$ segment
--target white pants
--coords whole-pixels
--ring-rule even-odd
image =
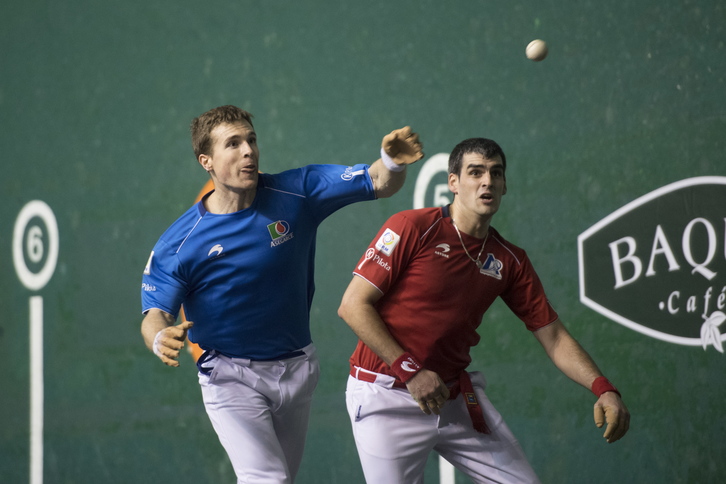
[[[359,455],[367,484],[422,484],[427,456],[434,450],[477,483],[494,483],[515,484],[540,482],[516,439],[484,393],[486,383],[480,372],[471,372],[471,380],[491,434],[479,433],[474,429],[462,395],[445,403],[440,415],[425,415],[408,391],[392,387],[394,379],[385,375],[378,375],[375,383],[368,383],[349,376],[346,393],[347,406]]]
[[[232,463],[239,484],[265,483],[276,484],[289,484],[293,482],[301,462],[307,430],[313,392],[317,384],[319,375],[319,363],[313,344],[303,349],[305,355],[281,361],[267,361],[263,362],[217,356],[203,365],[212,368],[210,375],[199,372],[199,380],[206,410],[216,432]]]

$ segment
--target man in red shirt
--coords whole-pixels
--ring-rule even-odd
[[[610,443],[619,439],[628,431],[630,415],[614,386],[604,377],[589,355],[568,332],[548,302],[542,285],[524,250],[505,240],[490,224],[506,191],[506,157],[497,142],[477,137],[460,142],[450,155],[448,181],[455,198],[450,206],[403,211],[389,218],[354,270],[354,276],[343,297],[339,313],[360,339],[350,360],[351,370],[346,393],[347,405],[359,454],[367,483],[421,483],[427,457],[433,449],[476,482],[537,483],[538,479],[515,437],[484,393],[486,382],[481,373],[465,371],[471,361],[470,348],[480,342],[476,329],[495,298],[500,297],[541,343],[549,357],[566,376],[596,393],[595,422],[598,427],[608,423],[603,437]]]

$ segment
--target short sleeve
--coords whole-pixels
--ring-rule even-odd
[[[353,273],[363,278],[372,284],[384,294],[391,288],[401,273],[408,265],[420,242],[419,234],[414,224],[409,221],[401,212],[390,217],[381,228],[354,269]]]
[[[547,299],[543,286],[528,257],[525,255],[516,273],[511,285],[501,294],[501,298],[507,305],[526,325],[531,332],[548,325],[557,319],[558,315]]]
[[[153,308],[160,309],[176,317],[178,313],[187,290],[182,273],[182,269],[178,256],[167,244],[160,240],[156,245],[151,253],[143,274],[141,292],[142,310],[144,314]]]
[[[322,220],[339,209],[352,203],[375,199],[375,193],[372,181],[368,172],[369,166],[364,164],[359,164],[354,166],[330,165],[309,165],[304,168],[303,188],[307,198],[314,207],[316,215]]]

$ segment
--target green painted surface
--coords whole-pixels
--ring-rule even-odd
[[[139,281],[150,250],[162,231],[192,203],[207,176],[194,160],[188,139],[189,120],[212,106],[233,103],[254,112],[264,171],[273,172],[313,162],[357,163],[374,161],[382,135],[408,123],[421,135],[427,156],[449,151],[463,137],[486,136],[498,140],[508,155],[508,194],[494,224],[509,239],[527,249],[565,323],[622,391],[633,416],[631,433],[618,444],[606,445],[591,420],[593,396],[557,372],[534,340],[502,304],[495,305],[482,328],[483,343],[474,350],[474,367],[487,373],[490,398],[503,413],[544,482],[571,483],[641,482],[710,483],[726,474],[722,418],[724,354],[655,340],[611,321],[578,302],[577,236],[609,213],[658,187],[692,176],[726,175],[726,7],[719,1],[568,2],[403,0],[394,2],[270,1],[51,2],[10,0],[0,16],[0,146],[4,202],[0,207],[0,347],[5,364],[0,375],[0,482],[29,482],[29,297],[44,297],[45,483],[235,482],[232,471],[204,412],[191,359],[175,370],[163,366],[144,348],[140,335]],[[319,234],[313,333],[322,358],[323,378],[317,392],[300,483],[363,482],[343,402],[348,358],[356,341],[335,311],[356,259],[390,213],[411,207],[418,166],[411,169],[407,186],[392,199],[347,207],[324,223]],[[23,205],[35,199],[46,201],[56,216],[60,235],[59,263],[49,284],[37,292],[23,288],[16,275],[12,255],[12,228]],[[535,37],[548,41],[550,56],[538,64],[524,59],[524,47]],[[426,482],[437,482],[436,459],[430,459]]]

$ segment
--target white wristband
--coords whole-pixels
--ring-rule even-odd
[[[382,147],[380,151],[381,153],[381,159],[383,163],[389,171],[396,172],[400,172],[406,169],[406,165],[400,165],[394,162],[392,158],[387,154]]]
[[[163,356],[158,347],[159,347],[159,340],[164,330],[160,330],[156,335],[152,346],[154,354],[158,356]]]

